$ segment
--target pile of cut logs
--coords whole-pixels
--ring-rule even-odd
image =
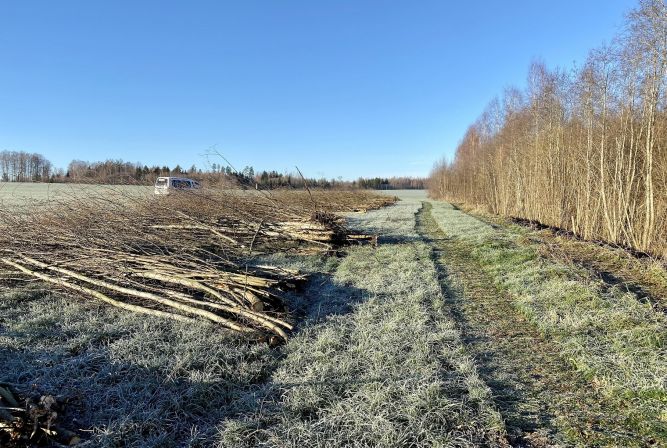
[[[204,320],[275,346],[286,341],[295,323],[281,296],[307,279],[298,272],[262,263],[262,256],[272,254],[333,253],[350,244],[375,243],[375,237],[351,232],[336,213],[377,208],[392,203],[393,199],[365,193],[337,192],[330,195],[317,192],[185,192],[164,197],[143,197],[102,189],[93,194],[76,195],[20,212],[0,207],[0,284],[11,289],[28,282],[37,282],[51,289],[125,310],[185,322]],[[0,446],[21,447],[43,444],[71,445],[79,442],[78,436],[59,425],[57,400],[50,395],[20,399],[7,384],[0,384]]]
[[[0,383],[0,446],[8,448],[47,445],[54,445],[53,441],[59,445],[74,445],[80,442],[79,435],[61,426],[58,421],[59,413],[59,405],[54,396],[46,395],[21,399],[8,384]]]
[[[22,214],[0,209],[0,269],[7,276],[41,281],[54,288],[130,311],[182,321],[203,319],[242,333],[248,333],[275,344],[285,341],[294,324],[281,299],[282,292],[296,288],[306,278],[297,272],[264,265],[258,261],[259,256],[278,253],[330,253],[350,244],[374,243],[374,236],[352,233],[331,207],[319,207],[316,196],[304,201],[303,193],[270,195],[263,192],[184,192],[166,197],[143,197],[99,194],[70,198]],[[386,204],[387,198],[362,193],[340,192],[335,195],[338,209],[348,211],[366,200],[369,206]]]

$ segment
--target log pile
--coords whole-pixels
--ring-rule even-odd
[[[388,198],[356,193],[336,193],[325,207],[318,204],[325,198],[285,193],[270,195],[260,192],[197,192],[158,197],[145,197],[97,194],[70,198],[27,213],[14,213],[10,210],[0,210],[0,269],[7,277],[37,280],[53,288],[130,311],[181,321],[205,320],[273,344],[284,342],[295,325],[281,298],[282,292],[295,289],[306,278],[296,272],[257,263],[258,256],[279,253],[331,253],[346,245],[372,243],[375,237],[351,233],[334,212],[385,205]]]
[[[60,408],[55,397],[49,395],[45,395],[32,398],[21,399],[7,384],[0,384],[0,446],[10,448],[31,446],[54,445],[53,441],[60,446],[77,445],[81,439],[73,432],[61,426],[58,421]]]
[[[367,191],[337,191],[315,190],[310,192],[304,191],[282,191],[272,192],[273,197],[285,200],[293,205],[297,205],[302,208],[307,208],[312,207],[314,203],[318,210],[331,213],[344,212],[366,212],[372,210],[381,208],[395,203],[398,199],[396,196],[382,195]]]
[[[351,233],[337,213],[381,207],[393,201],[389,198],[363,193],[282,192],[269,194],[261,192],[196,192],[160,197],[128,195],[121,191],[96,190],[94,194],[67,197],[46,206],[21,211],[0,207],[0,285],[15,287],[24,282],[36,282],[69,295],[128,311],[184,322],[204,320],[271,345],[281,344],[287,340],[296,323],[281,297],[285,291],[296,289],[306,278],[298,272],[267,265],[260,257],[271,254],[334,253],[351,244],[374,243],[374,236]],[[52,395],[20,398],[7,384],[0,383],[0,446],[15,447],[77,444],[80,438],[59,422],[60,405]]]

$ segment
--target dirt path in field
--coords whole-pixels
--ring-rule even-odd
[[[433,250],[432,255],[438,269],[442,288],[466,345],[476,360],[482,377],[492,390],[497,408],[504,417],[511,444],[517,447],[570,446],[572,445],[605,446],[613,440],[618,441],[619,432],[614,429],[613,414],[606,410],[601,399],[587,383],[562,361],[554,344],[545,340],[514,306],[510,297],[494,285],[492,280],[470,256],[471,248],[461,241],[448,237],[437,224],[431,214],[432,204],[425,202],[416,217],[417,230]]]

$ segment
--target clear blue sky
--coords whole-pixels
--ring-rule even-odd
[[[259,169],[292,170],[296,164],[309,176],[354,178],[358,176],[426,175],[436,159],[452,153],[465,130],[492,97],[509,85],[523,85],[531,59],[541,58],[550,66],[571,67],[574,61],[581,63],[590,49],[610,40],[622,25],[625,13],[636,5],[630,0],[491,1],[247,0],[234,1],[0,0],[0,149],[40,152],[62,168],[72,159],[97,160],[116,158],[148,164],[205,165],[201,155],[214,145],[238,167],[250,164]]]

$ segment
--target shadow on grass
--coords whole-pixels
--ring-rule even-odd
[[[287,297],[289,306],[296,313],[297,321],[297,330],[325,320],[329,317],[343,315],[351,312],[355,305],[363,301],[365,296],[364,291],[354,287],[338,284],[332,281],[331,275],[323,273],[314,273],[309,276],[309,280],[305,288],[301,292],[291,294]]]
[[[95,446],[162,446],[209,445],[215,440],[217,424],[238,414],[252,412],[263,405],[259,398],[269,389],[272,375],[284,355],[284,347],[273,349],[207,323],[185,324],[141,316],[110,308],[86,300],[28,291],[17,293],[0,293],[0,382],[10,383],[22,396],[54,395],[63,406],[58,420],[63,427],[76,431]],[[297,332],[335,316],[341,316],[353,310],[353,306],[369,295],[358,289],[335,283],[327,273],[314,273],[302,291],[287,297],[298,318]]]
[[[438,273],[439,283],[450,313],[457,323],[464,342],[470,349],[475,358],[480,375],[493,392],[495,403],[506,421],[510,443],[514,446],[534,446],[530,440],[533,433],[539,433],[539,437],[552,436],[556,429],[551,425],[555,415],[541,403],[547,395],[537,376],[531,373],[533,362],[538,362],[538,358],[532,359],[529,354],[530,350],[524,344],[536,341],[534,331],[521,329],[527,326],[510,305],[502,292],[495,288],[491,279],[481,275],[481,267],[476,265],[469,256],[472,247],[467,247],[461,242],[444,234],[431,215],[431,204],[425,203],[416,216],[417,230],[432,248],[431,257]],[[453,284],[457,280],[461,281],[460,286]]]
[[[401,244],[406,243],[421,242],[422,238],[418,236],[400,235],[394,235],[388,234],[390,235],[381,235],[378,239],[378,244],[385,244],[389,245],[394,244]]]

